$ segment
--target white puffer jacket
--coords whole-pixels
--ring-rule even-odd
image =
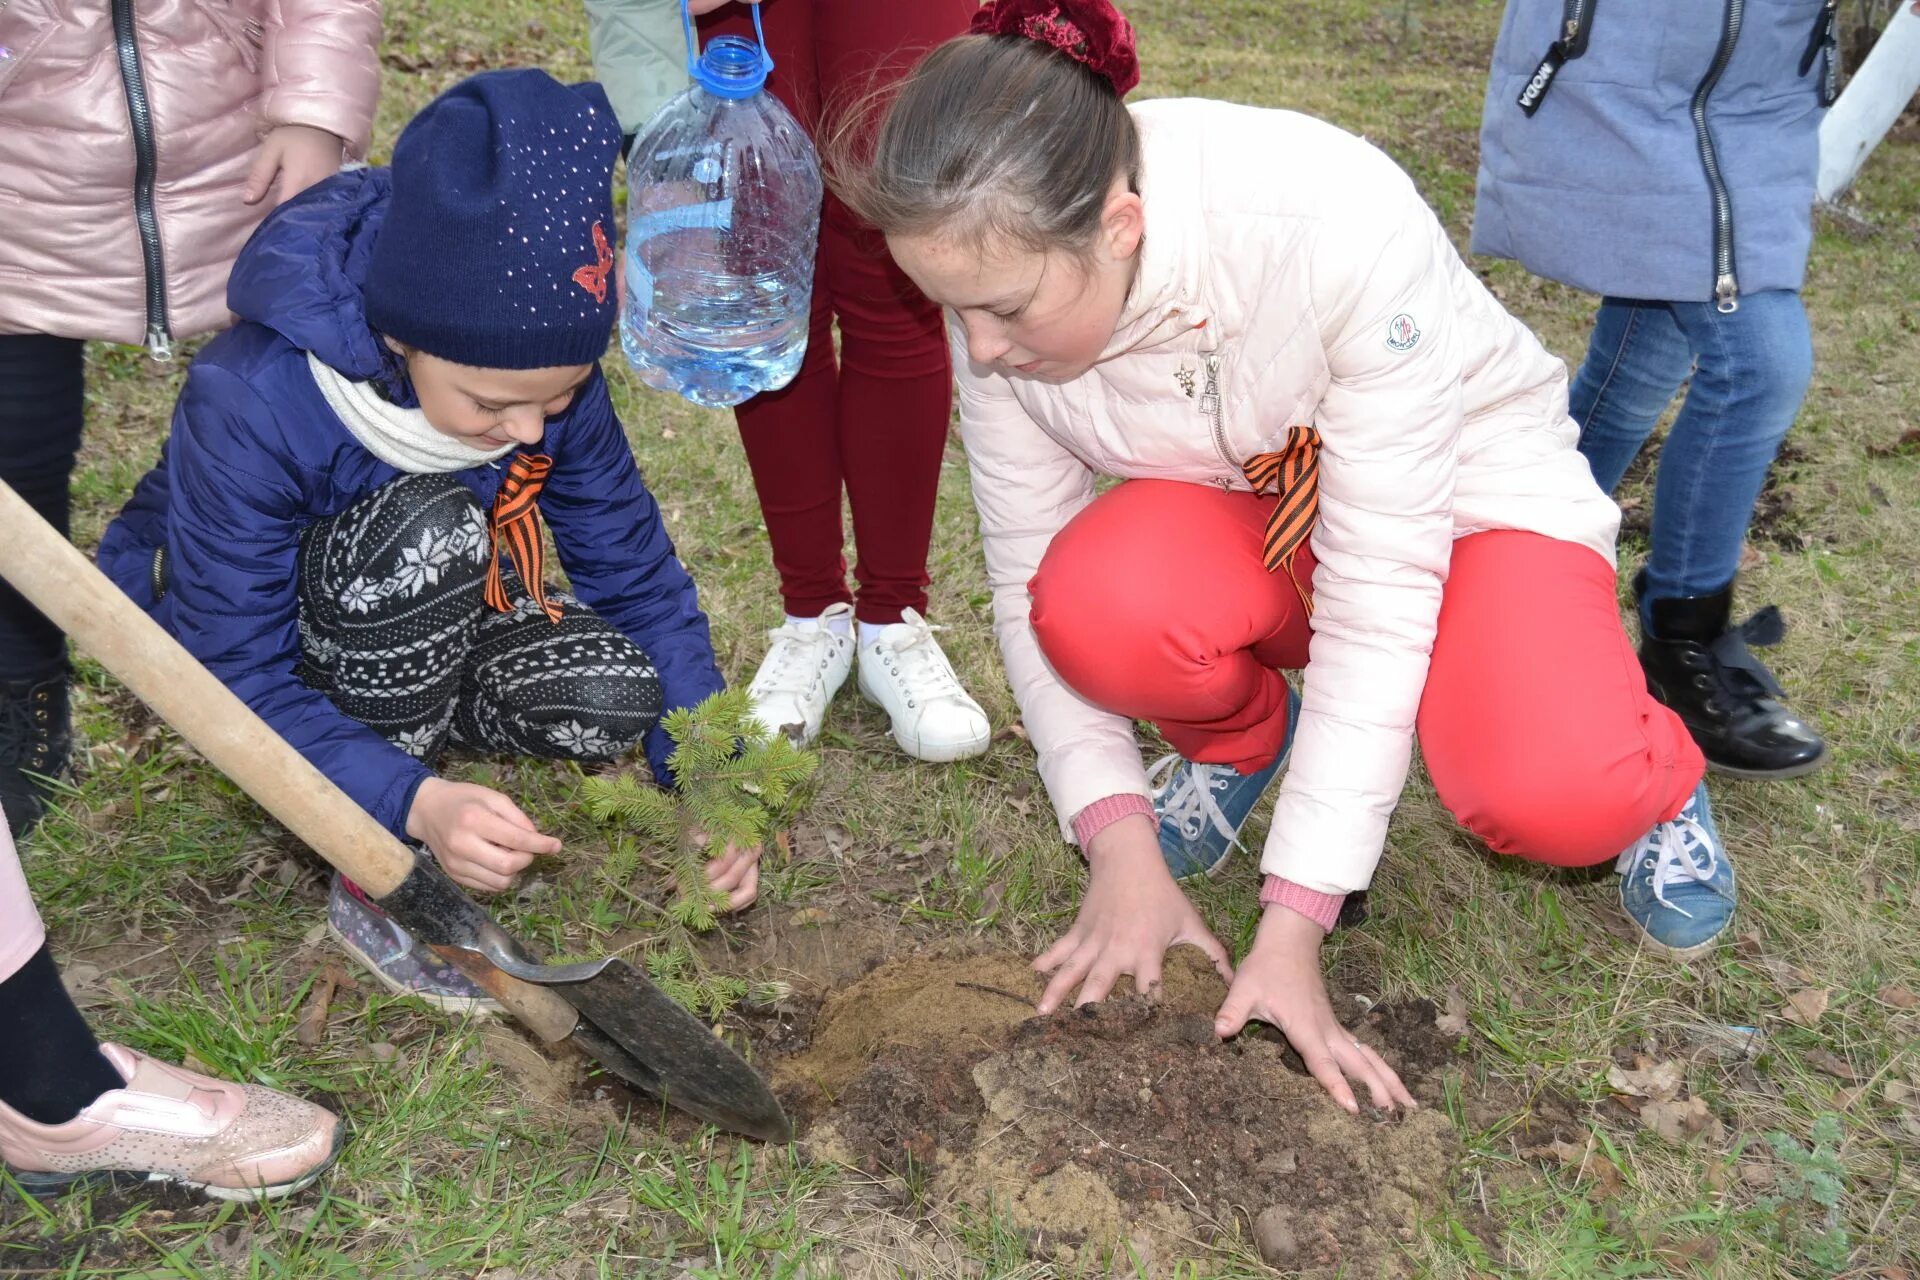
[[[1049,670],[1030,626],[1028,586],[1053,536],[1095,497],[1095,476],[1154,477],[1246,490],[1239,463],[1282,442],[1289,425],[1312,423],[1322,436],[1314,628],[1300,720],[1262,863],[1264,871],[1326,893],[1367,887],[1405,779],[1452,540],[1481,530],[1522,529],[1587,546],[1611,561],[1619,514],[1576,451],[1563,364],[1501,308],[1461,259],[1404,172],[1368,143],[1309,116],[1201,100],[1163,100],[1132,109],[1143,138],[1146,229],[1134,292],[1101,363],[1066,385],[1006,377],[971,363],[956,331],[960,414],[1006,668],[1063,828],[1086,804],[1117,793],[1149,794],[1131,722],[1086,704]],[[1526,608],[1527,583],[1514,583],[1514,608]]]

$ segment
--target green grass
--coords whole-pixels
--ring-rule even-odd
[[[1464,1144],[1457,1201],[1434,1207],[1416,1263],[1436,1278],[1816,1275],[1804,1216],[1773,1214],[1739,1173],[1779,1130],[1804,1144],[1818,1114],[1835,1111],[1852,1274],[1871,1277],[1920,1257],[1920,1122],[1886,1085],[1920,1083],[1920,1015],[1880,998],[1884,986],[1920,987],[1920,455],[1874,453],[1920,423],[1920,149],[1910,131],[1874,156],[1857,195],[1869,227],[1822,222],[1807,289],[1820,362],[1782,482],[1792,502],[1745,591],[1748,602],[1779,601],[1794,623],[1774,666],[1833,741],[1834,767],[1795,784],[1713,786],[1744,884],[1739,945],[1681,969],[1636,954],[1611,925],[1609,884],[1494,859],[1458,833],[1418,771],[1394,822],[1366,928],[1337,935],[1329,955],[1342,980],[1377,997],[1466,995],[1475,1065],[1450,1107]],[[291,1033],[312,977],[325,963],[319,865],[93,669],[83,667],[82,768],[65,808],[24,851],[61,960],[93,968],[85,1001],[102,1030],[150,1050],[336,1101],[355,1137],[325,1188],[278,1209],[243,1214],[164,1197],[0,1205],[0,1272],[86,1276],[515,1276],[1054,1275],[1058,1269],[990,1211],[926,1205],[912,1181],[880,1183],[715,1135],[676,1141],[651,1111],[627,1116],[585,1093],[558,1103],[495,1063],[478,1028],[446,1024],[367,991],[342,992],[321,1044],[304,1048]],[[882,717],[848,693],[829,721],[809,827],[792,863],[768,866],[763,899],[778,910],[853,904],[914,940],[959,935],[1035,950],[1071,917],[1082,872],[1056,834],[1022,737],[1004,732],[986,757],[954,767],[919,766],[892,748]],[[1141,95],[1200,94],[1309,110],[1369,135],[1406,165],[1464,243],[1482,77],[1500,6],[1492,1],[1134,0],[1147,70]],[[710,610],[723,670],[744,679],[779,612],[762,527],[731,421],[646,392],[608,364],[635,448]],[[588,76],[582,15],[560,0],[393,0],[378,154],[428,96],[478,66],[536,62],[565,77]],[[488,761],[458,771],[511,792],[568,845],[522,892],[491,904],[505,923],[559,952],[645,948],[652,914],[612,908],[592,877],[609,837],[576,806],[576,768]],[[180,375],[123,348],[90,352],[89,437],[76,487],[78,540],[89,546],[157,450]],[[943,476],[931,611],[964,678],[1003,730],[1018,720],[995,655],[963,455],[954,445]],[[1687,1081],[1725,1126],[1720,1139],[1676,1146],[1637,1129],[1606,1098],[1615,1054],[1693,1055]],[[1511,1096],[1565,1098],[1619,1174],[1618,1186],[1515,1156],[1517,1114],[1482,1114],[1471,1096],[1489,1082]],[[1560,354],[1578,360],[1592,301],[1501,263],[1479,263],[1502,298]],[[1254,923],[1255,870],[1245,862],[1196,894],[1222,936],[1244,948]],[[1765,1048],[1745,1063],[1694,1049],[1726,1024],[1762,1026]],[[1244,1251],[1229,1246],[1181,1264],[1186,1277],[1262,1275]],[[1831,987],[1831,1008],[1811,1029],[1781,1017],[1788,993]]]

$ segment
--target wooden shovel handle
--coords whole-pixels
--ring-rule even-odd
[[[0,574],[229,778],[318,854],[377,899],[395,890],[411,871],[414,859],[406,848],[273,730],[4,483],[0,481]],[[548,1041],[567,1036],[579,1020],[576,1011],[554,992],[511,978],[470,956],[489,976],[484,985],[519,1019]]]

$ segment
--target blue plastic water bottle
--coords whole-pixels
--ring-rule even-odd
[[[752,5],[757,42],[722,35],[700,53],[691,17],[682,1],[694,85],[667,103],[640,132],[629,156],[625,294],[620,326],[624,355],[647,384],[709,407],[729,406],[792,381],[805,355],[823,185],[814,147],[799,123],[764,86],[774,63],[766,51],[758,7]]]

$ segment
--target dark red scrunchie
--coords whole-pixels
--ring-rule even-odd
[[[1126,18],[1107,0],[993,0],[975,13],[969,30],[976,34],[1021,36],[1046,44],[1101,75],[1121,97],[1138,85],[1140,77],[1134,30]]]

